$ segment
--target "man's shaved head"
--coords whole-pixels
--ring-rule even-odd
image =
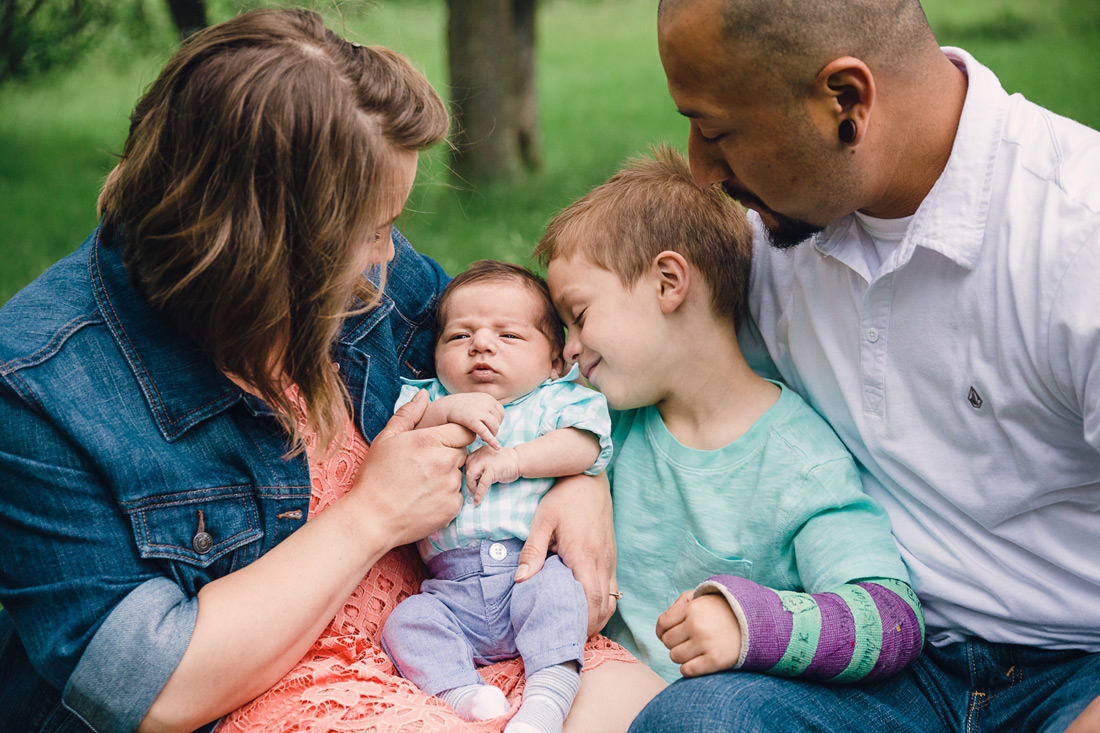
[[[693,176],[700,185],[720,184],[730,196],[758,213],[775,246],[791,246],[856,210],[885,219],[912,214],[934,184],[951,152],[968,80],[938,46],[918,0],[661,0],[658,10],[658,46],[671,97],[689,124],[688,147]]]
[[[686,8],[703,3],[715,3],[719,8],[725,31],[737,48],[739,57],[766,60],[765,65],[772,69],[776,78],[785,80],[794,91],[804,90],[819,70],[834,59],[846,56],[857,57],[877,69],[899,73],[913,69],[913,55],[937,47],[919,0],[661,0],[658,10],[659,23]]]

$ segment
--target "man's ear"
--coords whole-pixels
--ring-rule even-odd
[[[690,286],[690,269],[684,257],[679,253],[667,250],[658,254],[653,261],[653,267],[657,288],[657,296],[662,313],[668,315],[677,309],[686,299]]]
[[[838,140],[848,145],[856,145],[861,141],[868,128],[868,124],[876,98],[876,86],[873,73],[862,60],[852,57],[839,57],[830,62],[819,72],[814,81],[811,103],[814,118],[819,122],[830,136],[837,138],[841,123],[849,122],[854,126],[850,139]]]

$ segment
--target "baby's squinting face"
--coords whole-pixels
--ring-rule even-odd
[[[559,356],[553,353],[550,341],[537,326],[541,305],[532,291],[520,283],[490,281],[467,284],[450,294],[445,309],[445,324],[436,343],[435,358],[438,378],[449,393],[484,392],[506,404],[532,391],[548,378],[558,378],[561,372]]]

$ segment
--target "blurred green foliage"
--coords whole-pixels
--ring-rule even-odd
[[[474,187],[452,179],[443,145],[424,157],[409,206],[398,224],[414,243],[454,274],[476,258],[492,257],[525,263],[549,217],[609,175],[628,158],[664,141],[685,149],[687,127],[670,102],[656,49],[654,0],[540,0],[537,76],[544,169],[521,182]],[[121,20],[99,31],[101,44],[72,69],[56,69],[30,82],[11,82],[0,90],[0,304],[50,264],[77,246],[95,225],[95,196],[123,143],[130,109],[171,53],[178,38],[163,0],[116,0]],[[1094,0],[968,0],[924,0],[927,15],[942,44],[964,47],[998,74],[1005,88],[1095,128],[1100,126],[1100,3]],[[334,30],[359,42],[385,44],[409,56],[444,95],[447,88],[445,37],[446,12],[444,0],[314,0],[305,4],[325,14]],[[264,0],[207,0],[210,22],[223,20],[243,8],[275,4]]]
[[[110,0],[55,0],[49,3],[38,0],[6,0],[0,7],[0,86],[12,79],[28,79],[44,73],[56,67],[72,63],[97,44],[98,36],[113,23],[114,8]]]

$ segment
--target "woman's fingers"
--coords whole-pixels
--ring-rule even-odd
[[[444,526],[457,515],[462,503],[462,467],[466,459],[466,447],[473,439],[473,433],[464,427],[450,423],[424,429],[412,430],[408,428],[423,410],[423,406],[414,405],[408,413],[395,415],[373,442],[357,480],[356,499],[370,504],[371,512],[383,517],[393,529],[396,545],[417,540]]]
[[[375,442],[387,439],[401,433],[413,430],[422,418],[427,408],[429,401],[427,392],[422,389],[417,392],[413,399],[401,406],[389,420],[384,428],[375,438]]]

